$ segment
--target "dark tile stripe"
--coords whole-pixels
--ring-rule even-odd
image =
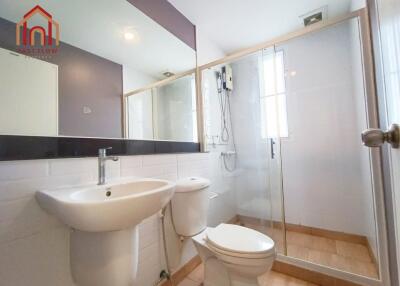
[[[98,149],[108,147],[113,147],[108,154],[115,155],[134,155],[155,154],[178,153],[191,153],[200,152],[200,144],[192,142],[179,142],[157,141],[135,140],[109,139],[84,138],[66,137],[51,137],[0,135],[0,161],[19,160],[44,159],[61,158],[96,157],[98,153]]]

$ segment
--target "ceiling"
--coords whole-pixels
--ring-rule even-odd
[[[21,1],[9,0],[0,0],[0,17],[13,22],[19,21],[25,13],[38,4],[52,14],[55,20],[59,22],[61,33],[60,40],[64,42],[88,51],[92,53],[137,70],[156,78],[160,78],[161,73],[165,71],[179,72],[186,71],[195,67],[196,60],[194,50],[189,47],[165,29],[137,9],[126,0],[69,0],[65,1],[55,0],[25,0]],[[129,41],[124,38],[124,33],[128,31],[134,34],[135,38]],[[40,21],[38,16],[31,24]]]
[[[301,28],[303,24],[302,19],[298,16],[306,14],[311,11],[327,5],[327,15],[329,19],[349,12],[351,0],[167,0],[174,6],[202,31],[200,32],[206,36],[225,53],[230,53],[241,48],[245,48],[287,33],[294,30]]]

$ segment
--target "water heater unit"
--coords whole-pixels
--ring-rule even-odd
[[[223,88],[226,90],[233,90],[233,81],[232,77],[233,77],[232,73],[232,69],[230,65],[225,65],[227,66],[222,67],[222,68]]]

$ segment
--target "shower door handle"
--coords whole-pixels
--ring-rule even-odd
[[[386,142],[390,144],[392,148],[399,148],[400,142],[400,126],[396,124],[392,124],[389,129],[390,130],[384,131],[380,129],[375,129],[371,128],[366,130],[362,132],[361,136],[362,140],[364,146],[371,147],[380,147]]]
[[[275,157],[275,152],[274,147],[275,143],[273,138],[271,138],[270,141],[270,145],[271,159],[274,159]]]

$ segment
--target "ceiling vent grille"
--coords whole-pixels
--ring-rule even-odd
[[[325,6],[320,8],[309,12],[300,16],[300,17],[302,20],[305,27],[309,26],[316,23],[320,22],[326,19],[327,17],[327,6]]]
[[[167,71],[162,73],[165,77],[169,78],[167,77],[171,77],[175,75],[173,72]]]
[[[320,12],[315,14],[314,14],[303,19],[304,25],[304,26],[308,26],[314,24],[323,20],[322,12]]]

